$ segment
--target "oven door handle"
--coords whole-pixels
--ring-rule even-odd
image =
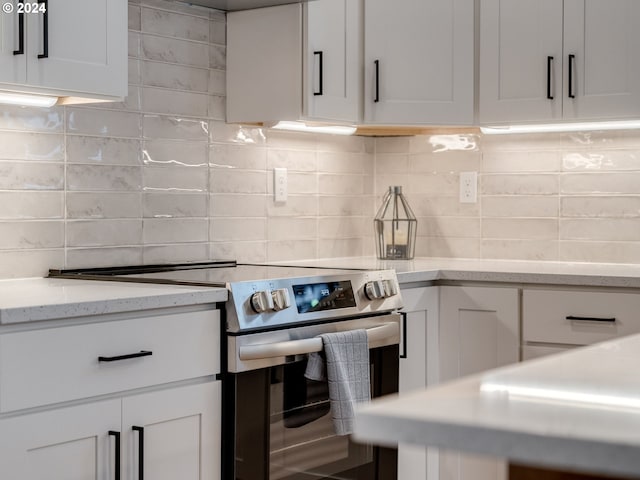
[[[239,353],[240,360],[254,360],[304,354],[315,352],[319,352],[323,350],[323,343],[321,337],[314,337],[312,338],[272,343],[240,346]],[[399,337],[399,326],[397,322],[390,322],[378,326],[366,329],[369,344],[392,337]]]

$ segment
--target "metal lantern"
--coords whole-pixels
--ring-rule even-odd
[[[414,258],[417,223],[416,217],[403,194],[401,186],[394,186],[389,188],[375,217],[374,224],[376,237],[377,255],[379,259],[410,259]]]

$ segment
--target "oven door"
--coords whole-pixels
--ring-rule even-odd
[[[239,480],[315,480],[323,479],[356,480],[394,480],[397,476],[397,454],[395,449],[382,448],[355,442],[350,435],[340,436],[335,434],[331,416],[327,383],[308,380],[304,376],[308,355],[298,352],[304,347],[316,349],[316,343],[304,343],[322,331],[340,331],[362,328],[367,329],[370,348],[371,390],[372,398],[398,391],[398,369],[400,314],[386,315],[245,336],[232,341],[237,346],[255,346],[266,356],[262,360],[255,358],[259,352],[251,348],[237,349],[235,355],[242,351],[254,361],[267,362],[267,366],[228,375],[225,417],[232,414],[233,427],[229,424],[224,440],[227,447],[234,445],[233,451],[225,451],[226,469],[233,469],[233,474],[224,477]],[[267,355],[277,353],[286,353],[277,357]],[[291,340],[282,340],[284,334]],[[292,348],[299,353],[289,353]]]

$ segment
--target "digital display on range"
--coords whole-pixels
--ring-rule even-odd
[[[331,282],[297,285],[293,285],[293,290],[298,313],[305,313],[345,308],[357,306],[352,286],[350,281],[338,281]]]

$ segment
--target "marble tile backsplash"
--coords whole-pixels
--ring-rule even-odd
[[[49,268],[123,265],[231,258],[253,262],[374,254],[372,219],[388,185],[401,185],[419,219],[417,255],[425,256],[640,263],[640,132],[480,137],[460,134],[386,138],[342,137],[287,133],[225,124],[226,81],[225,14],[165,0],[129,0],[129,96],[122,102],[46,109],[0,107],[0,277],[42,276]],[[479,200],[475,205],[458,202],[459,172],[479,171]],[[273,202],[273,167],[288,168],[289,198],[283,205]]]
[[[625,131],[512,136],[448,135],[426,136],[403,139],[376,139],[376,192],[378,197],[388,185],[401,184],[419,220],[416,255],[428,256],[627,263],[640,263],[640,131]],[[460,171],[478,171],[478,201],[475,205],[458,203]]]

